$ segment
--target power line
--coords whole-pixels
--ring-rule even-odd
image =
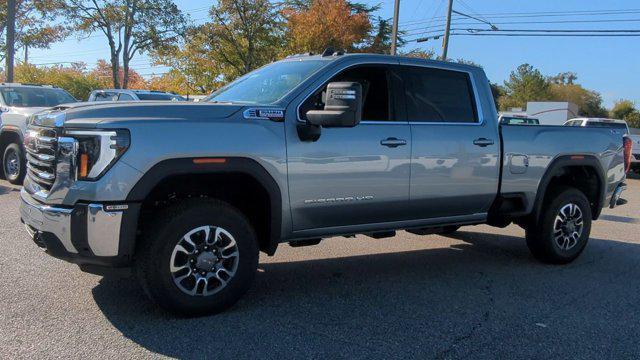
[[[609,34],[605,33],[585,34],[577,33],[579,34],[563,33],[549,33],[529,34],[497,33],[456,33],[451,35],[462,36],[520,36],[524,37],[531,36],[538,36],[542,37],[547,36],[554,37],[640,37],[640,33]]]
[[[525,13],[527,12],[515,13],[504,13],[482,14],[481,16],[487,19],[508,18],[539,17],[537,18],[552,17],[586,16],[605,15],[615,15],[636,14],[640,13],[640,9],[628,9],[626,10],[609,10],[594,12],[573,11],[569,12],[565,11],[551,12],[533,12]],[[402,22],[401,25],[409,25],[423,23],[427,21],[421,20]],[[446,18],[445,17],[438,17],[438,19],[443,20]],[[454,20],[461,20],[458,18]]]
[[[517,37],[640,37],[640,32],[628,33],[503,33],[490,31],[492,32],[474,33],[465,32],[461,33],[451,33],[450,36],[494,36]],[[408,41],[423,42],[431,40],[436,40],[442,37],[445,34],[439,33],[441,34],[425,37],[418,37],[406,40]]]
[[[629,22],[640,22],[640,19],[601,19],[597,20],[566,20],[544,21],[515,21],[497,22],[493,22],[494,25],[504,25],[525,24],[529,25],[534,24],[552,24],[595,23]],[[436,28],[440,29],[445,25],[442,23],[438,25],[428,26],[422,26],[414,28],[403,28],[402,31],[406,33],[411,32],[422,33],[426,29]],[[476,22],[457,22],[452,24],[453,26],[476,25]]]

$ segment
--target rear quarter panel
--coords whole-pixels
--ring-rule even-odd
[[[622,138],[622,134],[609,129],[599,128],[555,126],[508,126],[501,126],[504,155],[502,174],[501,194],[516,193],[524,193],[527,201],[527,212],[531,212],[533,207],[540,183],[553,161],[561,157],[580,155],[595,157],[599,162],[606,183],[605,190],[605,200],[608,201],[618,183],[625,179]],[[523,163],[528,162],[528,166]]]

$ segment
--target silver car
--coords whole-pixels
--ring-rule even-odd
[[[91,92],[88,98],[88,102],[113,101],[188,101],[183,97],[176,94],[161,91],[149,90],[112,89],[105,89],[101,90],[95,90]]]

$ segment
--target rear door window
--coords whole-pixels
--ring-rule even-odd
[[[95,94],[94,101],[115,101],[117,97],[117,94],[112,92],[99,92]]]
[[[464,72],[430,68],[424,67],[406,66],[401,69],[404,86],[408,121],[415,122],[478,123],[475,100],[469,74]]]
[[[118,101],[133,101],[134,99],[131,95],[123,93],[122,92],[119,96]]]

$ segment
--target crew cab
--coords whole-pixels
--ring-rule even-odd
[[[11,184],[22,184],[26,171],[25,155],[22,143],[27,126],[27,120],[30,115],[63,103],[69,103],[78,101],[65,90],[53,86],[15,83],[0,83],[0,159],[2,163],[0,170],[0,176],[4,176]]]
[[[272,256],[281,242],[296,246],[314,245],[329,237],[362,234],[375,238],[392,237],[401,229],[417,234],[450,233],[465,225],[489,224],[500,227],[515,223],[526,229],[526,242],[534,257],[546,263],[561,264],[573,261],[586,247],[593,220],[597,220],[603,207],[620,205],[630,160],[631,143],[605,128],[499,125],[488,80],[481,68],[467,65],[385,55],[329,53],[293,56],[255,70],[217,90],[206,102],[87,103],[61,107],[33,116],[25,144],[29,151],[30,170],[21,195],[21,217],[32,239],[50,255],[79,265],[82,270],[100,274],[117,267],[131,268],[150,299],[169,311],[189,315],[212,314],[231,307],[248,289],[257,270],[259,250]]]

